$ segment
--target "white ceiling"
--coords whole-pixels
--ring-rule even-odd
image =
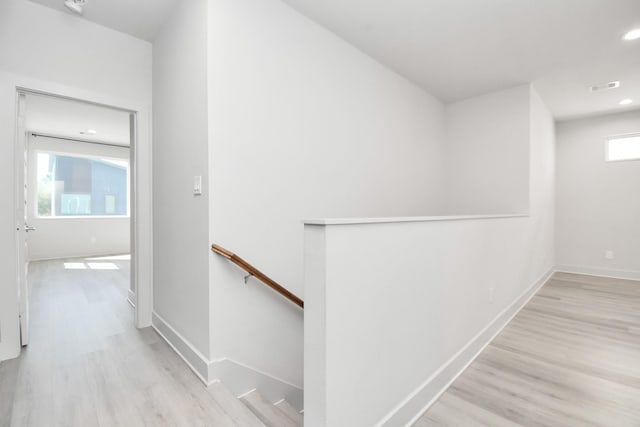
[[[626,31],[640,26],[640,0],[341,0],[282,0],[354,45],[424,88],[444,101],[449,102],[528,82],[536,82],[536,86],[555,116],[560,119],[621,109],[617,103],[624,98],[632,98],[640,107],[640,40],[625,43],[620,39]],[[589,85],[620,79],[622,86],[606,94],[590,94],[587,89]]]
[[[84,10],[84,18],[93,22],[148,41],[153,41],[159,29],[166,20],[179,0],[88,0]],[[74,14],[64,6],[64,0],[30,0],[66,13]]]
[[[552,111],[556,120],[565,120],[587,116],[627,111],[640,108],[640,62],[626,64],[606,62],[587,66],[563,69],[545,76],[536,82],[536,88]],[[622,84],[619,88],[601,92],[591,93],[587,88],[594,84],[606,83],[613,80],[619,80]],[[620,106],[619,101],[628,98],[634,101],[631,105]]]
[[[47,135],[90,141],[94,141],[120,145],[129,145],[130,138],[129,129],[129,113],[122,111],[80,102],[47,96],[29,94],[27,98],[25,124],[27,131]],[[84,135],[79,132],[91,129],[98,131],[96,135]]]
[[[625,43],[620,39],[627,30],[640,27],[640,0],[321,0],[282,0],[381,62],[419,85],[445,102],[449,102],[525,83],[533,82],[556,118],[561,119],[640,108],[640,40]],[[151,41],[179,0],[87,0],[84,18],[105,26]],[[590,93],[587,86],[621,79],[621,87],[606,93]],[[69,13],[61,0],[30,0]],[[624,98],[634,99],[632,106],[620,107],[617,103]]]

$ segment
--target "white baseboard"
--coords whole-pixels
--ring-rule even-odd
[[[128,248],[125,250],[116,252],[110,251],[106,253],[105,252],[101,252],[76,254],[60,255],[44,257],[45,256],[38,256],[31,258],[29,258],[29,262],[44,261],[66,260],[69,259],[92,258],[107,257],[114,256],[127,255],[131,254]]]
[[[527,288],[516,300],[502,311],[484,328],[475,336],[460,350],[397,406],[382,420],[376,425],[381,426],[409,426],[416,422],[440,396],[474,360],[549,279],[556,270],[551,269]]]
[[[558,272],[579,274],[612,278],[634,280],[640,280],[640,271],[623,270],[599,268],[580,266],[558,265],[555,270]]]
[[[196,375],[206,386],[212,382],[209,378],[209,365],[212,363],[201,353],[185,338],[178,332],[166,321],[156,313],[152,312],[152,326],[158,333],[187,364]]]
[[[303,389],[287,382],[236,361],[226,358],[215,360],[210,360],[201,353],[185,338],[178,332],[163,318],[154,312],[152,316],[152,326],[158,333],[186,363],[201,381],[207,386],[218,381],[222,382],[234,395],[239,396],[255,388],[267,401],[276,402],[284,398],[296,409],[301,410],[303,406]]]
[[[130,289],[129,288],[128,293],[127,300],[130,305],[135,308],[136,304],[136,294]]]

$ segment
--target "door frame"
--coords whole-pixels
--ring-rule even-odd
[[[29,343],[29,297],[27,265],[28,261],[27,248],[27,205],[26,194],[28,186],[28,154],[27,137],[25,124],[26,104],[26,94],[22,92],[16,92],[16,133],[14,155],[15,184],[16,188],[15,194],[18,199],[15,202],[16,227],[17,233],[16,251],[17,257],[16,272],[18,284],[19,308],[20,343],[23,347]]]
[[[61,85],[10,75],[15,95],[15,104],[14,119],[17,126],[18,118],[18,101],[20,93],[43,95],[82,102],[120,110],[130,113],[132,127],[131,160],[131,201],[131,281],[135,290],[135,327],[140,328],[151,326],[153,298],[152,279],[152,222],[151,121],[150,108],[147,102],[123,99],[110,95],[97,93]],[[19,149],[18,136],[14,131],[13,143],[14,159],[14,191],[23,191],[18,188],[17,174],[24,172],[24,164],[16,164],[16,150]],[[12,344],[17,347],[0,353],[0,360],[18,355],[20,351],[19,340],[13,339]],[[15,324],[3,325],[11,329],[12,335],[19,336],[19,318],[15,318]],[[15,193],[14,198],[14,224],[18,224],[18,210],[16,205],[21,198]],[[15,283],[10,284],[16,293],[20,284],[18,276]],[[19,263],[18,254],[16,246],[16,262]],[[16,238],[16,243],[21,239]]]

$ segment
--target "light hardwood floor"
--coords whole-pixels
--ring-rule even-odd
[[[30,265],[31,301],[31,341],[20,358],[0,363],[0,426],[83,426],[264,426],[257,418],[220,384],[206,388],[152,328],[138,330],[133,327],[133,309],[126,301],[129,278],[129,261],[118,259],[74,259],[70,260],[34,262]]]
[[[32,331],[31,342],[19,359],[0,363],[0,426],[261,426],[261,422],[221,385],[205,388],[165,342],[151,329],[138,330],[133,327],[133,310],[125,301],[128,285],[129,261],[75,259],[33,263],[30,270],[32,287],[31,309]],[[640,426],[640,282],[561,274],[556,274],[415,425],[420,426]],[[90,270],[90,263],[97,263],[94,267],[111,269]]]
[[[413,426],[436,426],[640,426],[640,282],[561,273],[557,273],[532,299],[526,306],[440,398]]]

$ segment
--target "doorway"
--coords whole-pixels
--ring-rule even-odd
[[[16,182],[16,218],[18,266],[20,342],[24,346],[30,343],[31,284],[29,278],[29,262],[39,263],[34,269],[42,282],[42,267],[56,265],[65,270],[87,270],[84,274],[94,272],[103,276],[110,270],[124,270],[117,276],[121,283],[125,270],[129,285],[124,297],[136,308],[137,271],[135,206],[137,201],[135,168],[136,162],[136,111],[24,89],[18,89],[17,95]],[[135,308],[135,324],[140,327],[140,314]],[[95,289],[86,288],[88,299]]]

